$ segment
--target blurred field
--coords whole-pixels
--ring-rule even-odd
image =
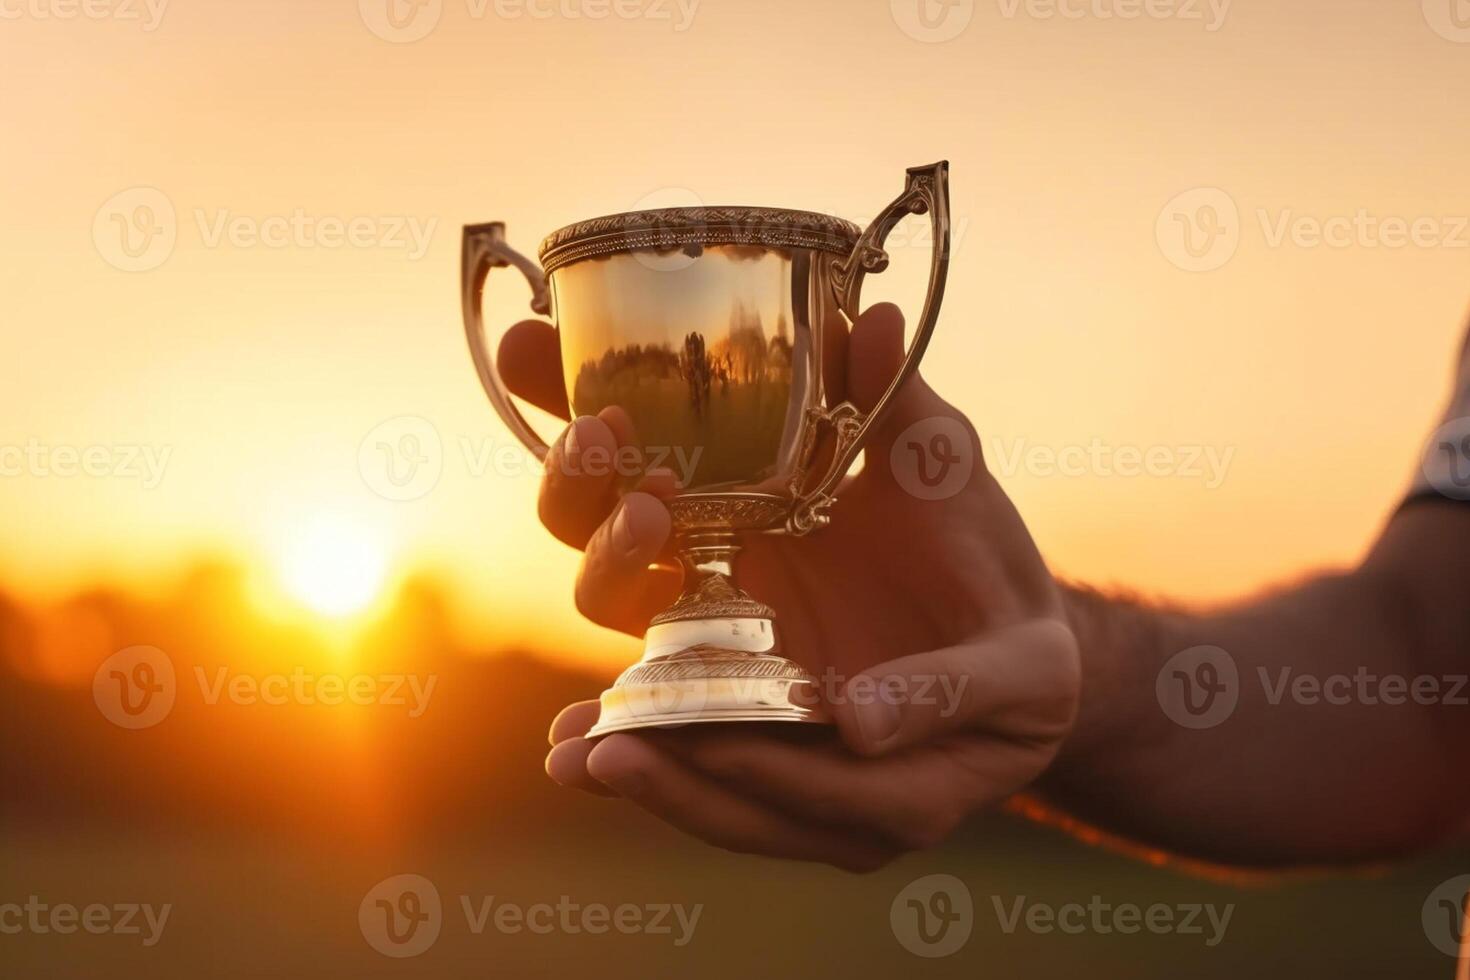
[[[36,663],[46,616],[11,605],[0,613],[9,666],[0,683],[3,716],[0,902],[172,904],[158,945],[117,935],[0,934],[0,976],[9,977],[118,977],[873,976],[1236,978],[1246,975],[1303,978],[1451,978],[1454,964],[1427,941],[1419,914],[1435,885],[1470,868],[1470,849],[1377,874],[1303,878],[1240,888],[1130,861],[1002,815],[985,818],[941,851],[910,856],[869,877],[726,854],[690,842],[627,807],[557,789],[541,774],[545,724],[561,703],[594,694],[609,678],[560,669],[525,654],[476,655],[450,646],[433,586],[421,583],[333,664],[308,636],[252,620],[240,607],[230,571],[213,568],[192,576],[173,597],[147,602],[111,593],[82,597],[67,606],[68,623],[91,619],[101,651],[144,640],[167,650],[181,679],[176,706],[158,726],[130,732],[105,721],[92,699],[90,667],[63,681],[42,682],[16,666]],[[193,687],[192,668],[264,671],[294,662],[319,670],[412,671],[438,679],[428,708],[417,719],[395,707],[205,703]],[[991,900],[1086,904],[1094,894],[1111,904],[1208,903],[1236,905],[1222,942],[1207,948],[1204,935],[1005,933]],[[691,942],[675,948],[671,936],[471,931],[459,896],[515,903],[702,904]],[[920,959],[903,949],[890,926],[890,905],[907,882],[939,871],[962,878],[974,898],[974,931],[965,947],[946,959]],[[445,904],[442,933],[428,950],[414,959],[389,959],[370,948],[357,922],[358,906],[376,882],[408,872],[433,881]]]

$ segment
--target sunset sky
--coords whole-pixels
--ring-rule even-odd
[[[867,221],[901,189],[904,167],[950,159],[955,246],[946,304],[924,373],[980,427],[989,459],[1059,574],[1189,599],[1220,599],[1359,556],[1406,485],[1444,400],[1470,297],[1470,12],[1435,0],[1238,0],[1226,9],[1190,2],[1194,17],[1103,17],[1127,1],[1074,0],[1055,18],[1046,2],[962,2],[950,16],[970,18],[955,37],[937,42],[878,0],[625,0],[630,16],[586,17],[598,0],[522,3],[432,2],[416,16],[439,19],[422,39],[394,38],[380,1],[176,0],[154,22],[141,0],[102,18],[57,19],[48,0],[0,0],[0,102],[6,127],[0,214],[0,587],[43,599],[101,580],[145,591],[167,583],[201,553],[232,555],[328,612],[425,568],[456,582],[466,630],[490,644],[535,642],[558,654],[628,657],[637,645],[576,621],[570,596],[577,555],[549,538],[535,520],[536,475],[479,391],[461,333],[457,291],[460,225],[499,219],[528,254],[555,227],[597,214],[686,202],[786,205]],[[1139,476],[1052,473],[1048,451],[1166,447],[1177,472]],[[392,500],[371,460],[407,435],[442,468],[433,488]],[[1218,215],[1226,252],[1190,254],[1174,206],[1203,226]],[[507,323],[527,315],[525,285],[507,278],[490,291]],[[1347,240],[1315,244],[1311,222],[1355,219]],[[1418,240],[1392,248],[1384,219],[1421,228]],[[924,239],[896,245],[900,267],[926,263]],[[95,475],[58,475],[86,458]],[[898,272],[874,300],[912,281]]]

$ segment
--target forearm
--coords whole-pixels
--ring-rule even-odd
[[[1425,576],[1403,572],[1403,560],[1433,560],[1406,547],[1397,538],[1444,535],[1414,516],[1390,531],[1371,560],[1353,573],[1320,578],[1265,599],[1204,615],[1158,608],[1081,589],[1067,589],[1068,612],[1083,655],[1083,693],[1076,730],[1041,786],[1048,800],[1095,824],[1156,846],[1209,859],[1254,865],[1350,861],[1393,855],[1424,847],[1464,826],[1470,805],[1464,772],[1470,740],[1463,615],[1453,588],[1463,567],[1440,568],[1449,579],[1446,595],[1426,594]],[[1226,669],[1213,676],[1170,661],[1177,653],[1203,645],[1221,649],[1204,658]],[[1166,702],[1190,685],[1196,716],[1160,701],[1160,672]],[[1212,704],[1203,680],[1219,688]]]

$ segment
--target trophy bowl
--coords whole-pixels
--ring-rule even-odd
[[[937,321],[949,264],[948,164],[910,168],[903,191],[865,230],[842,219],[807,211],[754,207],[701,207],[632,212],[578,222],[552,233],[541,245],[538,265],[509,247],[502,222],[465,226],[462,253],[462,298],[467,338],[480,381],[507,427],[541,460],[549,451],[512,399],[497,366],[498,343],[487,336],[481,301],[490,269],[515,266],[532,285],[532,310],[550,317],[558,333],[566,391],[574,418],[616,405],[629,415],[642,461],[680,460],[682,476],[668,503],[684,580],[682,595],[649,623],[643,656],[601,695],[601,716],[588,737],[635,729],[712,722],[824,722],[814,677],[782,650],[776,613],[735,584],[734,561],[743,534],[807,534],[827,524],[835,492],[899,387],[916,370]],[[901,369],[869,412],[862,411],[825,383],[822,352],[858,316],[863,279],[888,267],[884,242],[897,223],[912,214],[929,215],[934,241],[927,294]]]

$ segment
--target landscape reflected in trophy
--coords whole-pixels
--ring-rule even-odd
[[[916,369],[937,321],[947,273],[949,239],[947,163],[909,169],[903,192],[866,228],[814,212],[754,207],[702,207],[633,212],[576,223],[551,234],[541,246],[539,265],[509,248],[502,223],[466,226],[462,254],[462,296],[466,332],[479,379],[507,426],[541,459],[549,449],[522,415],[497,370],[498,341],[486,335],[481,295],[490,269],[515,265],[531,283],[533,310],[550,316],[558,332],[567,397],[575,417],[615,406],[628,413],[642,460],[680,459],[682,480],[668,504],[685,581],[681,596],[649,624],[643,656],[601,696],[601,717],[589,735],[697,722],[824,721],[813,678],[780,643],[779,623],[772,608],[738,588],[733,565],[743,534],[807,534],[827,524],[837,488],[897,390]],[[888,267],[883,241],[908,215],[928,215],[934,236],[928,288],[902,368],[870,411],[864,412],[824,382],[821,355],[828,330],[847,330],[859,311],[863,279]]]

